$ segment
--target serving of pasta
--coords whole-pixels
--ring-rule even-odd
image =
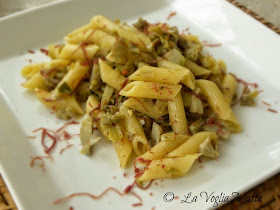
[[[133,157],[137,156],[134,161],[135,171],[135,180],[138,184],[155,179],[180,177],[186,175],[196,159],[202,156],[213,159],[218,157],[218,139],[228,139],[230,133],[241,132],[242,128],[231,108],[233,104],[239,102],[246,105],[253,105],[258,92],[252,91],[246,85],[240,99],[236,100],[236,93],[238,81],[234,74],[227,73],[226,64],[221,60],[216,60],[210,55],[203,51],[203,44],[199,41],[197,36],[191,35],[179,34],[178,29],[163,23],[151,24],[141,18],[132,27],[118,20],[112,21],[103,16],[94,16],[89,23],[73,31],[65,37],[65,44],[49,44],[48,49],[48,55],[52,61],[42,63],[30,64],[24,67],[21,72],[27,80],[22,86],[33,91],[39,100],[54,112],[58,118],[68,120],[86,115],[81,122],[80,137],[82,146],[81,153],[90,155],[93,147],[101,138],[93,130],[99,130],[106,140],[112,142],[118,157],[121,168],[125,168]]]

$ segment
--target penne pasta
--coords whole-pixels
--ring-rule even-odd
[[[97,98],[96,96],[92,95],[90,95],[87,100],[86,105],[86,112],[87,116],[94,116],[92,115],[98,116],[94,113],[98,113],[98,112],[100,109],[100,102]],[[94,112],[91,110],[96,110],[96,112]]]
[[[231,105],[232,101],[233,98],[237,88],[237,84],[236,80],[233,75],[229,74],[226,74],[223,79],[222,82],[223,91],[222,92],[229,105]]]
[[[218,148],[218,139],[227,139],[231,132],[241,132],[241,127],[230,106],[235,95],[238,83],[241,82],[245,87],[240,101],[241,105],[255,105],[254,99],[259,92],[253,88],[257,89],[257,84],[246,82],[227,72],[225,63],[221,60],[217,60],[208,53],[203,51],[203,46],[207,46],[206,42],[200,42],[198,36],[181,34],[178,29],[165,23],[152,24],[141,18],[133,25],[129,25],[118,20],[113,21],[101,15],[93,17],[90,22],[74,30],[65,36],[63,44],[48,44],[48,50],[39,49],[50,57],[50,61],[41,63],[26,65],[21,71],[22,76],[26,79],[22,86],[33,91],[39,100],[59,118],[66,120],[77,117],[86,111],[85,118],[81,120],[80,137],[82,147],[79,153],[90,155],[92,151],[92,146],[102,139],[96,135],[95,130],[99,130],[109,144],[113,145],[119,160],[120,167],[125,168],[135,152],[137,157],[134,161],[135,182],[126,188],[123,194],[128,193],[136,182],[138,185],[145,181],[162,178],[173,178],[186,175],[196,159],[202,155],[209,158],[215,158],[219,155]],[[73,121],[65,124],[77,124]],[[57,137],[59,141],[60,134],[67,135],[61,132]],[[54,142],[48,151],[54,148]],[[48,147],[42,142],[44,148]],[[64,126],[57,131],[63,130]],[[215,44],[211,46],[220,46]]]
[[[65,45],[63,44],[49,44],[48,47],[48,56],[52,59],[59,59],[60,55],[61,52]]]
[[[206,68],[206,69],[211,71],[211,73],[215,75],[215,74],[219,73],[219,63],[211,56],[201,56],[200,60],[202,67]]]
[[[125,83],[126,79],[125,77],[121,75],[118,71],[113,70],[110,66],[100,59],[99,58],[100,72],[100,73],[102,81],[114,88],[118,90],[120,90],[121,89],[123,84]]]
[[[93,91],[98,89],[100,87],[101,79],[100,72],[100,68],[99,64],[95,63],[94,63],[92,67],[90,80],[89,81],[90,85],[90,89]]]
[[[118,31],[118,25],[112,21],[105,17],[101,15],[96,15],[98,16],[94,16],[91,20],[90,23],[91,27],[96,28],[101,28],[107,32],[113,33]]]
[[[84,77],[89,70],[89,65],[84,65],[80,62],[82,61],[76,61],[78,62],[72,64],[69,71],[57,86],[54,91],[55,95],[59,96],[60,95],[67,95],[71,93],[77,86]]]
[[[80,134],[80,140],[83,147],[86,147],[88,144],[88,148],[83,152],[86,153],[89,157],[91,154],[91,146],[93,145],[89,145],[89,143],[93,133],[93,119],[91,117],[87,117],[87,118],[81,121]]]
[[[99,15],[100,16],[96,16],[91,19],[91,26],[95,28],[101,28],[105,31],[111,33],[111,34],[116,33],[121,37],[126,39],[138,47],[143,51],[145,52],[149,52],[150,51],[149,47],[151,43],[150,39],[144,34],[133,28],[126,25],[119,25],[104,17]]]
[[[181,80],[186,74],[186,72],[174,69],[161,68],[149,66],[144,66],[140,68],[131,75],[129,77],[130,80],[142,81],[160,83],[175,85],[178,84]]]
[[[53,97],[51,93],[46,91],[38,90],[36,90],[35,93],[38,99],[47,107],[52,109],[53,111],[61,109],[69,109],[66,111],[72,112],[75,114],[80,115],[85,113],[75,99],[75,97],[73,96],[62,96],[58,98],[53,99]]]
[[[77,34],[82,33],[83,33],[88,30],[92,28],[93,27],[89,24],[87,24],[85,25],[80,27],[76,29],[67,35],[67,37],[71,37]]]
[[[168,101],[168,105],[169,119],[173,132],[177,133],[178,134],[183,134],[187,135],[188,133],[188,126],[185,112],[183,100],[180,91],[172,100]]]
[[[21,70],[21,74],[24,78],[29,79],[35,75],[35,74],[39,72],[44,65],[44,63],[39,63],[35,64],[31,64],[27,65]]]
[[[167,106],[167,102],[162,101],[162,103],[155,103],[152,101],[148,99],[138,98],[129,98],[122,104],[128,107],[146,115],[154,119],[157,119],[164,115],[165,115],[168,113]]]
[[[123,136],[122,140],[118,141],[114,141],[113,143],[119,159],[120,165],[121,168],[125,168],[130,160],[133,153],[133,150],[131,142],[130,142],[127,134],[125,131],[124,127],[124,123],[121,123],[121,128],[122,126],[124,136]]]
[[[153,83],[140,81],[134,81],[125,86],[120,92],[120,96],[121,95],[129,97],[133,97],[148,98],[154,99],[169,100],[173,98],[178,94],[182,87],[181,85],[169,85],[157,83]]]
[[[113,142],[115,150],[116,150],[119,160],[121,169],[122,168],[125,168],[127,165],[132,155],[133,151],[132,146],[128,139],[124,137],[123,140]]]
[[[186,59],[185,62],[185,67],[186,67],[192,71],[192,73],[196,76],[207,76],[212,72],[198,65],[190,60]]]
[[[131,142],[133,149],[137,156],[139,156],[141,155],[150,149],[150,147],[147,140],[142,127],[139,122],[132,110],[130,110],[125,106],[121,106],[120,108],[120,112],[124,117],[124,125],[125,131],[126,131],[130,142]]]
[[[163,59],[159,58],[157,63],[159,67],[171,69],[175,69],[179,71],[182,71],[186,73],[184,77],[180,80],[181,83],[193,90],[195,87],[195,78],[192,72],[188,69],[178,64],[177,64],[165,59]]]
[[[37,89],[42,90],[47,90],[47,87],[45,83],[44,78],[40,73],[41,72],[37,72],[36,74],[32,76],[29,80],[22,84],[23,87],[29,89],[33,90]]]
[[[188,140],[176,149],[167,154],[167,157],[183,157],[183,156],[197,153],[201,153],[201,151],[206,151],[203,155],[214,158],[218,156],[217,147],[218,141],[216,133],[212,132],[199,132],[190,137]],[[208,143],[209,144],[205,144],[204,142]],[[203,145],[202,146],[202,147],[199,146]],[[211,152],[208,151],[212,150],[211,151]]]
[[[149,164],[149,165],[146,169],[142,175],[136,178],[136,181],[141,183],[141,182],[155,179],[168,178],[174,178],[178,177],[185,176],[193,164],[196,159],[201,155],[199,154],[193,154],[191,155],[187,155],[183,157],[165,158],[161,160],[152,160]]]
[[[226,125],[231,132],[239,132],[241,131],[241,127],[227,101],[215,83],[212,82],[207,80],[197,80],[196,82],[197,86],[201,89],[202,93],[207,97],[207,100],[210,106],[217,115],[218,115],[219,119],[223,120],[225,125]]]
[[[88,45],[84,46],[82,45],[66,44],[62,50],[59,56],[59,57],[63,59],[67,59],[77,61],[75,60],[87,61],[91,60],[94,55],[95,55],[99,48],[97,45]]]
[[[105,124],[100,121],[102,121],[100,117],[103,113],[104,112],[100,111],[100,103],[98,99],[93,95],[90,95],[86,103],[86,111],[87,115],[91,117],[95,120],[94,123],[98,129],[102,134],[106,140],[109,140],[109,128]],[[97,120],[98,119],[100,120]]]
[[[141,160],[141,159],[145,160],[145,164],[146,163],[148,162],[146,161],[157,160],[164,158],[166,155],[167,154],[175,149],[181,145],[188,140],[189,137],[185,135],[172,133],[167,133],[169,134],[163,134],[161,137],[162,140],[153,147],[148,151],[139,157],[137,160]],[[171,138],[169,137],[172,136]]]
[[[77,34],[71,37],[67,37],[65,38],[68,43],[71,44],[79,45],[84,44],[94,44],[99,46],[100,48],[99,53],[105,56],[109,51],[109,50],[113,50],[115,45],[117,42],[117,38],[114,36],[108,33],[103,31],[100,29],[89,29],[89,30]]]

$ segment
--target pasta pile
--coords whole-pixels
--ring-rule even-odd
[[[135,180],[140,183],[144,181],[160,178],[171,178],[184,176],[199,156],[214,158],[218,157],[218,139],[227,139],[231,132],[241,132],[241,127],[232,110],[231,105],[238,85],[235,76],[226,72],[226,66],[224,62],[215,60],[212,56],[203,52],[203,46],[199,41],[197,36],[180,34],[176,27],[171,27],[165,23],[151,24],[141,18],[132,26],[108,19],[102,16],[94,16],[87,25],[82,26],[65,37],[65,44],[49,44],[48,49],[48,55],[53,60],[49,62],[26,65],[22,70],[22,75],[27,79],[23,87],[34,91],[39,100],[47,107],[53,110],[59,118],[65,119],[76,118],[86,113],[86,117],[81,121],[80,138],[83,146],[81,153],[90,154],[92,146],[101,139],[92,132],[97,128],[107,140],[112,142],[118,156],[121,168],[126,167],[134,152],[138,156],[134,161],[143,165],[142,169],[135,168],[136,173]],[[86,111],[81,107],[86,102]]]

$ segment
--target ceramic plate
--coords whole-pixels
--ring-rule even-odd
[[[68,145],[64,142],[60,142],[52,154],[54,161],[45,160],[45,172],[38,166],[30,167],[31,158],[44,154],[40,141],[39,132],[35,139],[28,138],[34,129],[41,127],[56,129],[65,122],[57,120],[53,114],[37,101],[33,94],[23,89],[20,84],[24,81],[20,74],[20,69],[30,61],[37,63],[48,59],[38,50],[42,47],[46,47],[48,43],[61,43],[64,35],[89,21],[92,16],[101,14],[113,19],[120,19],[129,23],[135,22],[141,16],[152,22],[164,22],[171,11],[178,13],[167,22],[171,25],[175,25],[181,30],[189,27],[191,33],[199,35],[200,40],[206,40],[210,43],[222,43],[222,46],[213,48],[206,47],[205,50],[212,54],[215,58],[222,59],[226,62],[229,70],[245,80],[258,83],[261,92],[256,108],[234,106],[234,110],[243,127],[242,133],[232,135],[228,140],[219,142],[220,157],[216,160],[203,159],[201,164],[196,163],[187,176],[172,180],[156,181],[148,190],[133,189],[143,199],[143,206],[136,209],[203,209],[216,207],[215,199],[220,206],[226,202],[226,195],[231,199],[233,192],[242,193],[280,171],[280,128],[280,114],[267,111],[268,107],[260,102],[263,100],[271,104],[270,108],[280,111],[279,57],[280,37],[275,33],[224,0],[173,0],[134,1],[128,0],[112,1],[83,0],[85,1],[65,1],[30,10],[0,19],[0,138],[0,166],[1,172],[19,208],[31,210],[42,209],[68,209],[72,206],[76,209],[131,209],[133,203],[138,203],[137,199],[131,196],[120,197],[114,191],[99,200],[93,200],[87,197],[74,198],[57,205],[52,202],[72,193],[87,192],[97,195],[110,186],[122,190],[134,181],[132,167],[125,170],[120,169],[117,157],[111,144],[102,140],[95,148],[93,157],[89,157],[79,154],[80,144],[77,136],[68,142],[74,145],[60,155],[60,150]],[[73,135],[79,131],[79,126],[73,125],[66,129]],[[36,54],[30,54],[27,50],[34,50]],[[180,198],[172,200],[173,194]]]

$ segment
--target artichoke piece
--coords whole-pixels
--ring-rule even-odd
[[[80,137],[81,143],[83,146],[80,152],[83,154],[88,154],[86,155],[90,156],[92,151],[91,150],[92,146],[97,143],[100,139],[102,137],[99,137],[94,134],[93,133],[93,119],[89,117],[83,120],[82,120],[81,124],[80,133]]]
[[[255,99],[258,95],[260,93],[256,90],[252,91],[251,92],[247,86],[246,85],[243,95],[241,96],[240,105],[243,106],[249,106],[251,107],[256,105]]]
[[[159,143],[161,139],[161,135],[164,133],[161,127],[161,125],[160,127],[157,123],[153,122],[151,136],[151,147],[152,147]]]
[[[184,66],[185,62],[185,58],[181,53],[180,51],[174,48],[170,50],[166,53],[165,53],[163,57],[172,62],[178,64],[182,66]]]
[[[101,138],[102,137],[96,136],[93,134],[90,138],[88,142],[84,145],[80,151],[81,154],[84,154],[91,155],[91,150],[92,146],[96,144]]]
[[[212,139],[211,140],[208,136],[207,139],[203,142],[200,144],[199,149],[199,153],[203,153],[201,154],[207,157],[214,158],[215,158],[219,156],[219,153],[217,152],[218,140],[217,138]]]
[[[116,125],[109,128],[109,134],[108,136],[109,140],[114,141],[120,141],[122,140],[124,136],[122,131],[119,125]]]

